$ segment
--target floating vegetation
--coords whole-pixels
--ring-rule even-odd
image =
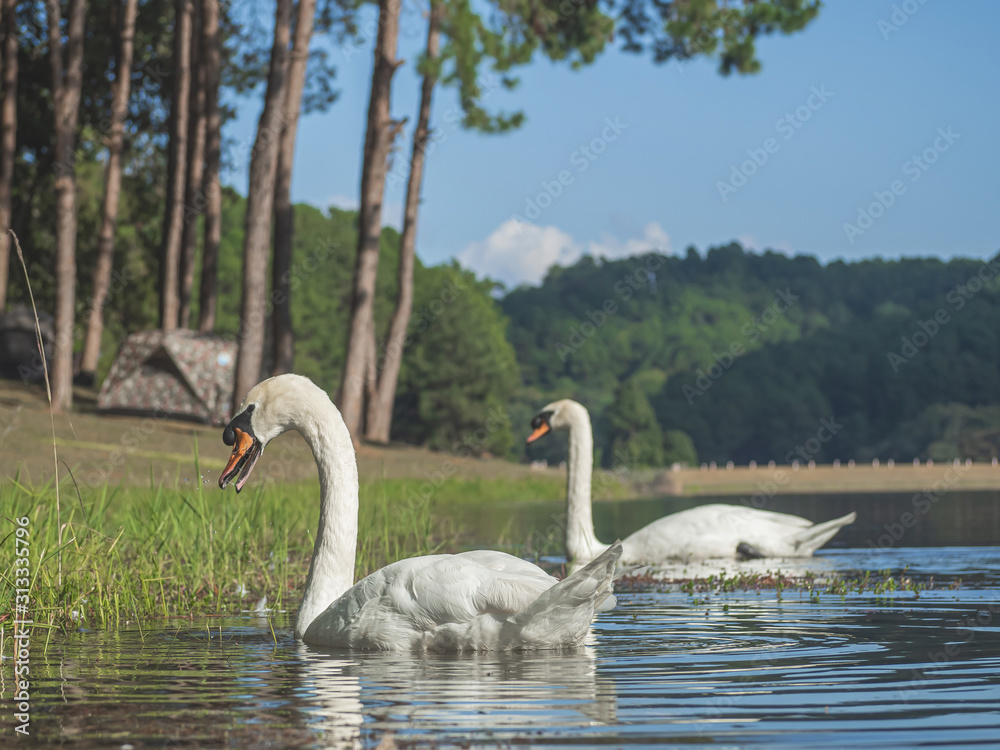
[[[697,598],[695,603],[705,603],[702,595],[748,592],[775,591],[779,597],[792,592],[808,594],[811,599],[818,601],[821,595],[833,595],[843,597],[850,595],[872,594],[876,596],[886,596],[901,592],[911,593],[918,599],[921,592],[935,589],[934,577],[924,580],[909,574],[907,569],[896,571],[888,570],[877,571],[860,571],[820,577],[813,573],[795,575],[783,573],[779,570],[737,572],[730,575],[723,573],[704,576],[662,578],[647,570],[637,574],[626,575],[616,581],[616,590],[623,592],[634,591],[659,591],[678,590]],[[945,587],[955,589],[961,587],[961,579],[956,579]]]

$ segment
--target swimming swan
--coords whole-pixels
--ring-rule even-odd
[[[658,563],[670,560],[759,557],[808,557],[836,534],[838,530],[856,519],[854,512],[840,518],[817,524],[796,516],[734,505],[712,504],[686,510],[658,519],[623,540],[622,563]],[[569,431],[569,457],[568,461],[566,550],[568,559],[575,564],[585,564],[605,551],[608,547],[597,540],[593,526],[591,502],[591,480],[593,461],[593,436],[588,410],[576,401],[565,399],[548,404],[532,420],[533,431],[526,441],[532,442],[552,430],[565,429]]]
[[[319,472],[321,495],[319,526],[306,586],[295,627],[295,636],[311,645],[380,650],[451,651],[533,650],[580,646],[597,611],[613,607],[612,577],[623,548],[617,542],[582,569],[560,582],[525,560],[495,551],[477,551],[454,555],[434,555],[405,559],[380,569],[353,585],[358,526],[359,483],[355,452],[346,424],[326,393],[305,377],[288,374],[267,379],[252,388],[222,435],[225,443],[234,449],[218,483],[222,489],[234,481],[237,492],[241,491],[267,443],[285,431],[297,430],[311,447]]]

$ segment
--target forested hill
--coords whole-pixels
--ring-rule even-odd
[[[553,268],[540,287],[515,289],[502,300],[526,388],[523,393],[541,404],[558,397],[574,397],[588,405],[595,417],[596,443],[606,466],[616,454],[638,464],[661,465],[675,461],[829,461],[836,459],[990,458],[1000,451],[1000,261],[915,259],[821,264],[813,257],[749,253],[733,244],[711,250],[703,257],[691,250],[683,257],[653,255],[603,262],[586,257],[570,268]]]
[[[594,417],[596,446],[606,466],[617,456],[637,465],[663,466],[675,461],[885,459],[993,457],[1000,446],[1000,266],[969,259],[837,262],[823,266],[812,257],[746,253],[737,244],[680,257],[651,254],[613,262],[585,257],[572,267],[552,269],[540,287],[516,289],[496,300],[496,286],[453,264],[429,267],[416,263],[414,311],[397,392],[392,438],[449,450],[524,455],[523,438],[532,414],[553,398],[573,397],[588,405]],[[297,205],[295,211],[291,309],[296,340],[295,368],[335,394],[342,375],[356,241],[356,213]],[[156,197],[126,174],[113,281],[108,299],[99,378],[106,373],[123,334],[156,326],[158,224],[144,221]],[[225,191],[219,264],[218,333],[234,335],[238,325],[245,199]],[[101,169],[95,161],[78,168],[80,225],[84,228],[78,248],[78,318],[83,319],[96,255]],[[22,239],[40,308],[54,309],[54,244],[51,223],[36,222]],[[379,336],[384,336],[395,303],[399,234],[384,228],[375,306]],[[559,438],[533,443],[529,455],[557,460],[566,457]],[[28,301],[22,274],[14,274],[10,291],[13,303]]]

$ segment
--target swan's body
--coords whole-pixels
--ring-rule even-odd
[[[710,504],[681,511],[659,519],[635,532],[623,541],[626,557],[637,562],[683,559],[735,558],[740,557],[809,557],[842,527],[854,521],[855,513],[820,525],[794,515],[726,504]]]
[[[295,636],[313,645],[363,649],[440,651],[542,649],[580,646],[587,634],[596,611],[613,607],[612,578],[622,547],[614,544],[589,565],[560,582],[520,558],[492,551],[418,557],[390,564],[352,586],[358,530],[358,471],[352,440],[341,415],[325,393],[305,377],[284,374],[258,384],[246,396],[238,414],[224,431],[224,441],[235,449],[219,481],[222,488],[235,478],[237,491],[242,488],[267,442],[283,432],[296,429],[309,442],[319,469],[321,489],[319,528],[307,581],[295,628]]]
[[[689,509],[660,518],[622,540],[624,563],[656,563],[674,560],[751,557],[809,557],[841,528],[857,519],[855,513],[823,523],[815,524],[801,517],[735,505],[713,504]],[[588,563],[608,549],[595,536],[591,506],[591,478],[593,463],[593,439],[589,413],[579,402],[566,399],[549,404],[532,420],[535,431],[529,438],[529,443],[552,429],[565,429],[569,431],[566,546],[568,559],[575,564]]]

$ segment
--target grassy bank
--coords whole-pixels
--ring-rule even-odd
[[[26,519],[31,581],[30,613],[35,622],[54,627],[118,627],[156,619],[234,613],[252,609],[266,596],[268,608],[295,609],[305,583],[319,511],[318,481],[259,481],[256,475],[242,494],[217,489],[214,479],[180,480],[169,486],[151,481],[144,487],[126,484],[91,487],[67,477],[61,484],[61,507],[57,510],[53,484],[34,487],[19,477],[2,481],[0,492],[0,627],[9,626],[14,614],[18,519]],[[450,478],[445,480],[390,478],[362,481],[360,491],[357,579],[386,564],[405,557],[459,549],[466,541],[447,515],[453,507],[553,499],[565,492],[562,479],[547,476],[522,479]]]
[[[205,478],[215,481],[231,450],[221,443],[221,428],[174,420],[160,420],[131,416],[96,415],[93,391],[76,389],[77,412],[56,418],[56,441],[61,462],[72,469],[80,485],[96,490],[106,485],[150,487],[150,480],[168,487]],[[750,497],[761,491],[772,494],[919,492],[943,485],[953,490],[1000,489],[1000,468],[980,463],[956,472],[951,465],[841,466],[792,467],[788,466],[725,469],[639,470],[617,478],[603,472],[595,476],[594,489],[597,500],[653,495]],[[464,458],[401,444],[387,447],[362,445],[357,452],[361,479],[409,482],[418,492],[426,482],[435,493],[444,492],[470,500],[558,499],[564,496],[565,471],[557,467],[538,469],[496,458]],[[0,380],[0,478],[18,474],[37,486],[52,476],[52,437],[44,389]],[[316,467],[307,445],[297,434],[288,433],[271,443],[255,470],[254,482],[291,483],[316,479]]]
[[[222,428],[177,420],[136,416],[96,414],[94,392],[76,388],[74,413],[55,417],[56,443],[61,461],[71,468],[81,486],[130,485],[149,487],[151,474],[156,483],[170,486],[200,476],[216,480],[232,450],[222,443]],[[358,450],[359,472],[363,480],[398,479],[422,479],[439,485],[443,479],[494,480],[525,480],[529,483],[548,478],[551,486],[563,486],[562,473],[557,469],[538,471],[524,465],[496,458],[462,458],[413,446],[395,444],[387,447],[363,445]],[[20,474],[25,480],[40,486],[53,475],[52,434],[44,389],[0,380],[0,479]],[[271,443],[255,469],[253,481],[268,480],[287,483],[316,478],[316,465],[305,441],[295,433],[286,433]]]
[[[297,606],[307,573],[318,515],[318,487],[313,483],[250,487],[239,495],[200,485],[173,489],[162,486],[81,489],[79,495],[70,481],[61,485],[62,505],[58,518],[52,485],[36,489],[14,480],[0,486],[0,507],[5,508],[0,544],[3,584],[0,588],[0,626],[14,618],[16,519],[26,519],[31,587],[29,614],[36,623],[54,626],[116,627],[161,618],[233,613],[251,609],[266,596],[268,608],[291,609]],[[436,535],[431,502],[408,503],[399,486],[367,481],[361,487],[357,576],[363,576],[389,562],[412,555],[427,554],[447,542]]]

